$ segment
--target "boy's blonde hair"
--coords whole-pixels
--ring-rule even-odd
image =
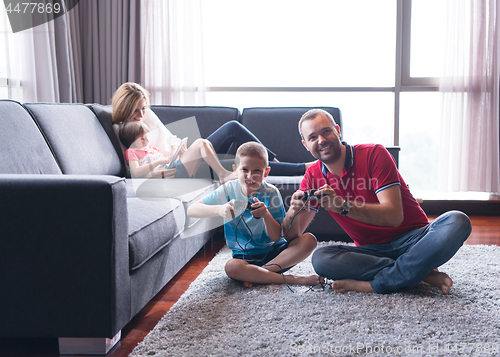
[[[238,167],[240,163],[241,157],[247,157],[260,158],[265,161],[265,165],[266,169],[269,165],[268,160],[268,154],[266,148],[261,144],[257,142],[247,142],[239,146],[236,153],[235,160],[235,166]]]
[[[112,99],[112,110],[113,108],[112,119],[112,123],[119,123],[124,122],[131,117],[141,99],[146,99],[146,105],[149,109],[149,92],[140,85],[132,82],[125,82],[116,91]]]
[[[120,140],[125,147],[128,148],[136,141],[138,137],[143,135],[149,132],[149,128],[145,123],[138,121],[131,122],[127,122],[120,125],[119,136]]]

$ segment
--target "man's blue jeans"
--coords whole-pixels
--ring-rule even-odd
[[[457,211],[450,211],[440,216],[428,225],[414,229],[405,234],[396,237],[387,243],[381,244],[366,245],[357,247],[344,245],[333,245],[320,248],[315,251],[312,257],[312,264],[317,274],[332,280],[351,279],[370,282],[372,289],[377,293],[390,293],[416,284],[423,280],[433,269],[437,268],[452,258],[471,233],[471,224],[469,219],[464,213]]]

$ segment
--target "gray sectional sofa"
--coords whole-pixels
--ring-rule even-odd
[[[184,214],[187,206],[215,189],[217,184],[210,177],[182,180],[133,180],[127,177],[127,170],[118,141],[112,129],[110,106],[101,105],[28,103],[0,100],[0,228],[1,241],[0,264],[0,337],[59,337],[62,352],[67,346],[74,347],[87,338],[95,338],[97,349],[103,344],[106,351],[118,339],[120,331],[204,245],[216,231],[220,221],[207,219],[190,219]],[[181,138],[192,129],[176,125],[179,120],[194,116],[201,136],[206,137],[227,121],[238,120],[256,134],[282,161],[299,162],[313,160],[301,144],[297,128],[298,119],[308,108],[248,108],[240,112],[237,108],[213,107],[152,106],[152,111]],[[321,212],[308,229],[320,238],[343,239],[345,234],[330,218],[326,212]],[[270,176],[268,181],[278,186],[287,205],[293,192],[298,189],[302,177],[284,177]],[[340,111],[336,108],[324,108],[329,111],[342,127]]]

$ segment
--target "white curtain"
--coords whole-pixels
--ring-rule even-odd
[[[439,187],[441,191],[455,192],[462,191],[500,192],[499,163],[499,84],[500,77],[499,64],[499,20],[500,14],[498,1],[482,0],[448,0],[448,10],[446,48],[446,61],[440,87],[443,98],[441,133]]]
[[[199,0],[143,0],[141,19],[142,46],[143,64],[142,83],[151,95],[151,104],[188,105],[205,105],[205,90],[203,78],[203,59],[201,13],[201,4]]]
[[[81,77],[75,70],[73,64],[73,54],[74,50],[71,38],[73,35],[69,23],[69,12],[54,20],[13,34],[9,26],[4,34],[6,42],[7,75],[9,79],[8,86],[8,98],[22,102],[74,102],[81,101],[81,92],[80,87]]]

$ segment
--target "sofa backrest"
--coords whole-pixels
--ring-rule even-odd
[[[124,176],[124,168],[108,136],[94,113],[86,106],[82,104],[59,104],[37,103],[27,103],[26,107],[31,113],[47,141],[61,169],[64,174],[78,174],[109,175]]]
[[[93,104],[88,106],[94,113],[97,117],[102,126],[107,134],[116,152],[119,157],[121,164],[125,171],[127,177],[130,177],[130,174],[124,158],[122,147],[120,144],[120,141],[115,132],[113,128],[112,117],[112,106],[110,105]]]
[[[301,143],[301,138],[298,129],[298,123],[302,115],[307,111],[314,108],[304,107],[257,107],[243,109],[241,123],[257,136],[262,143],[276,154],[278,160],[286,162],[307,162],[315,160],[312,156],[304,147]],[[333,107],[314,107],[325,110],[331,114],[342,131],[342,121],[340,109]]]
[[[0,161],[0,173],[5,174],[62,174],[53,155],[43,135],[34,120],[26,110],[20,103],[9,100],[0,100],[0,151],[2,158]]]
[[[206,138],[221,126],[226,123],[232,120],[240,121],[240,111],[236,108],[226,107],[206,106],[179,106],[157,105],[152,105],[151,108],[163,123],[167,125],[177,121],[195,116],[202,139]],[[172,133],[181,138],[189,135],[191,131],[189,129],[184,132],[177,131]]]

